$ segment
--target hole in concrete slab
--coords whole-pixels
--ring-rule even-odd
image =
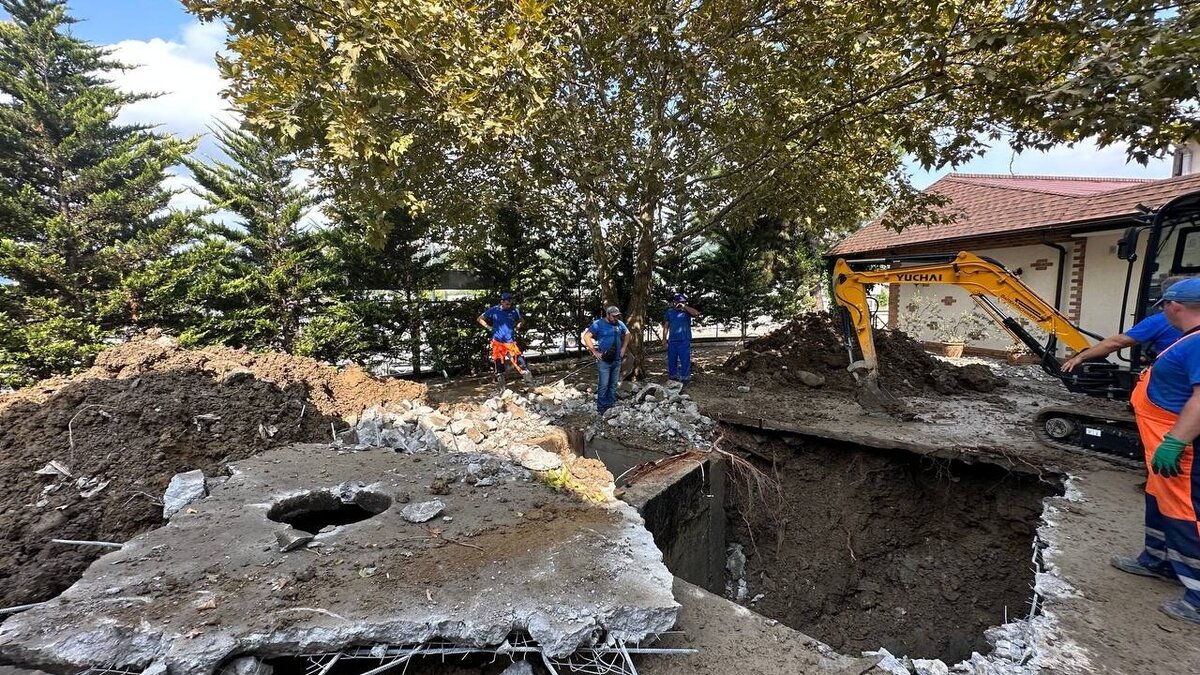
[[[365,520],[381,513],[391,506],[391,499],[387,496],[376,492],[360,491],[354,494],[350,501],[346,501],[329,490],[315,491],[281,500],[269,510],[267,516],[270,520],[287,524],[297,529],[316,535],[325,527],[348,524]]]
[[[744,586],[727,577],[727,590],[752,609],[823,641],[846,653],[883,647],[896,654],[955,662],[991,650],[983,635],[988,627],[1028,615],[1033,581],[1032,548],[1045,497],[1062,492],[1057,479],[1015,473],[989,464],[969,464],[901,451],[886,451],[801,439],[730,434],[764,474],[756,476],[730,468],[731,494],[730,539],[745,552]],[[757,482],[766,475],[775,482]]]

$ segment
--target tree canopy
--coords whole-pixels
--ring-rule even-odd
[[[1196,129],[1197,6],[1122,0],[829,2],[825,0],[718,0],[583,2],[381,3],[365,0],[185,0],[203,19],[224,19],[230,26],[233,57],[222,64],[236,99],[252,117],[311,153],[325,177],[373,186],[381,181],[406,188],[350,196],[373,204],[379,214],[402,198],[449,212],[498,198],[494,185],[521,180],[523,194],[540,193],[564,215],[589,220],[595,261],[606,300],[614,299],[612,250],[632,249],[634,270],[627,318],[635,332],[644,322],[655,266],[663,252],[695,247],[703,235],[730,218],[773,214],[801,230],[844,231],[886,208],[895,226],[937,217],[935,198],[914,189],[902,167],[906,155],[930,167],[963,162],[1002,136],[1020,150],[1096,135],[1101,144],[1126,141],[1137,160],[1157,154]]]
[[[99,74],[119,66],[106,51],[71,36],[66,29],[72,22],[61,0],[0,0],[11,19],[0,24],[0,276],[9,280],[0,285],[0,384],[16,384],[85,367],[108,339],[124,327],[141,322],[145,299],[136,280],[147,272],[153,259],[166,255],[186,238],[195,214],[167,210],[173,192],[163,187],[167,168],[178,163],[195,145],[155,131],[148,126],[119,124],[116,120],[121,108],[145,97],[120,92]]]

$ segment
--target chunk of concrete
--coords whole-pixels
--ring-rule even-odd
[[[288,552],[299,548],[314,540],[314,535],[290,527],[276,532],[276,539],[282,552]]]
[[[435,432],[445,430],[450,423],[450,419],[444,415],[435,412],[431,412],[421,417],[419,423],[420,427],[430,432]]]
[[[551,453],[539,447],[525,447],[514,451],[514,459],[523,467],[532,471],[551,471],[561,468],[563,464],[562,459],[557,454]]]
[[[500,675],[534,675],[534,671],[530,663],[526,661],[515,661],[506,668]]]
[[[405,520],[412,523],[424,523],[438,516],[445,508],[445,504],[438,499],[429,501],[409,504],[403,508],[402,515]]]
[[[299,645],[312,654],[363,644],[419,644],[435,640],[498,648],[514,630],[526,632],[554,659],[607,638],[629,642],[664,633],[675,624],[679,608],[671,594],[672,578],[639,514],[624,502],[586,503],[537,481],[498,479],[490,489],[456,492],[454,521],[438,521],[438,534],[407,524],[396,506],[405,494],[419,494],[442,468],[428,457],[376,452],[336,454],[323,444],[274,449],[238,463],[239,474],[196,505],[197,514],[135,537],[88,568],[79,581],[47,603],[8,618],[0,625],[0,662],[58,672],[117,667],[139,670],[150,663],[164,663],[172,673],[214,673],[230,659],[250,654],[265,660],[295,654]],[[350,489],[367,490],[392,504],[374,517],[346,524],[321,538],[328,555],[280,553],[273,544],[282,525],[267,518],[270,503],[319,489],[340,495]],[[559,515],[551,521],[520,517],[538,507]],[[298,588],[297,581],[315,573],[321,581]],[[476,546],[483,550],[446,544],[447,539]],[[205,610],[195,607],[204,590]],[[234,570],[254,571],[250,578]]]
[[[201,470],[195,470],[187,472],[180,473],[173,476],[164,494],[163,501],[163,519],[169,519],[189,505],[204,498],[207,494],[205,476]]]
[[[818,374],[803,370],[796,371],[797,378],[804,384],[807,386],[816,388],[824,385],[826,381],[825,377]]]
[[[220,671],[220,675],[273,675],[273,667],[253,656],[245,656],[233,660],[226,664]]]
[[[452,434],[456,435],[463,435],[473,426],[472,422],[466,419],[460,419],[454,421],[449,424],[449,429]]]

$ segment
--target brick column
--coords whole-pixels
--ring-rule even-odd
[[[1082,305],[1084,276],[1087,240],[1082,238],[1074,241],[1074,246],[1069,286],[1068,304],[1066,313],[1069,319],[1076,324],[1080,323]]]
[[[892,330],[898,329],[899,325],[898,319],[901,309],[899,306],[900,289],[898,284],[889,284],[888,292],[889,304],[887,327]]]

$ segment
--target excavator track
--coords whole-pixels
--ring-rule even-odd
[[[1084,409],[1080,407],[1048,407],[1039,411],[1034,420],[1035,435],[1041,443],[1053,448],[1095,457],[1126,466],[1144,467],[1144,453],[1132,412],[1109,410],[1102,404]]]

